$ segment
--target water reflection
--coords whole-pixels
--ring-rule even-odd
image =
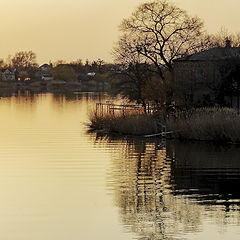
[[[199,143],[195,143],[190,145],[182,143],[172,144],[171,142],[168,146],[169,151],[176,159],[172,168],[172,173],[174,177],[174,183],[175,193],[181,195],[185,194],[192,198],[194,198],[201,204],[221,205],[225,206],[225,210],[228,211],[232,208],[240,205],[240,192],[237,190],[240,183],[240,165],[239,156],[240,150],[239,146],[230,145],[224,146],[217,146],[213,144]]]
[[[132,239],[126,234],[122,233],[121,228],[116,219],[118,215],[112,205],[111,198],[106,192],[105,174],[110,164],[110,155],[107,148],[103,149],[95,148],[92,141],[86,133],[86,127],[82,122],[88,121],[88,109],[95,105],[96,100],[95,94],[78,93],[68,97],[64,95],[21,93],[17,92],[8,98],[0,98],[0,105],[1,118],[0,131],[1,135],[0,142],[0,213],[1,239],[28,240],[38,240],[42,239],[49,240],[55,239],[62,240],[69,239],[73,240],[82,239],[86,240],[101,239]]]
[[[95,101],[103,101],[107,98],[109,98],[107,94],[103,92],[71,92],[73,91],[66,92],[68,91],[62,92],[58,92],[48,93],[43,91],[23,90],[17,90],[9,88],[0,88],[0,98],[10,98],[14,96],[15,97],[20,99],[24,99],[24,98],[29,100],[32,99],[37,99],[39,95],[44,95],[49,94],[47,95],[52,95],[54,100],[59,101],[61,101],[61,99],[66,99],[64,100],[71,101],[80,100],[84,97],[86,100]]]
[[[1,121],[0,156],[0,205],[1,239],[29,239],[64,240],[68,238],[73,240],[82,239],[90,240],[95,239],[202,239],[238,239],[240,234],[238,228],[240,224],[239,209],[239,195],[237,190],[240,170],[238,159],[240,151],[238,146],[219,147],[214,145],[198,143],[190,144],[175,142],[165,142],[158,139],[124,138],[88,133],[84,122],[88,121],[88,114],[98,101],[105,101],[109,97],[104,94],[89,93],[55,94],[37,94],[30,92],[16,92],[10,97],[1,97],[0,102]]]
[[[237,146],[217,146],[212,144],[196,143],[166,142],[158,140],[134,139],[120,139],[116,137],[104,138],[98,135],[97,140],[107,142],[115,148],[117,143],[122,154],[114,154],[112,165],[109,175],[108,181],[109,185],[109,191],[113,193],[115,200],[115,205],[119,208],[122,223],[128,231],[137,233],[140,239],[191,239],[194,233],[195,239],[211,238],[211,235],[221,237],[225,228],[233,226],[239,226],[240,222],[240,215],[239,211],[240,195],[238,188],[240,181],[240,165],[239,158],[240,148]],[[228,239],[234,236],[235,232],[228,232]]]
[[[60,102],[64,101],[63,100],[63,99],[69,101],[73,101],[82,100],[83,98],[87,100],[85,101],[95,102],[99,102],[104,101],[104,100],[107,96],[107,94],[105,93],[99,92],[101,93],[95,92],[71,92],[59,93],[55,92],[57,93],[53,93],[53,97],[55,101]]]

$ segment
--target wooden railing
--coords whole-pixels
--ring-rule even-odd
[[[145,111],[144,107],[142,105],[132,104],[115,104],[111,102],[108,102],[104,103],[96,103],[96,112],[98,115],[102,115],[105,113],[112,114],[119,113],[123,115],[127,114],[125,113],[133,112],[140,113],[144,113]],[[150,112],[150,108],[148,105],[147,110],[147,112],[151,113]]]

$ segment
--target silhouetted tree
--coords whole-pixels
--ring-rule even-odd
[[[6,64],[3,59],[0,59],[0,69],[2,69],[6,67]]]
[[[52,63],[53,67],[57,67],[59,65],[63,65],[66,64],[64,65],[68,64],[67,61],[63,60],[57,60],[57,61]]]
[[[151,67],[149,63],[147,63],[145,58],[140,54],[136,51],[132,51],[132,48],[128,45],[130,44],[127,35],[124,35],[119,39],[118,46],[114,48],[113,53],[116,63],[120,64],[117,73],[118,79],[120,80],[115,88],[123,95],[127,97],[131,100],[134,100],[143,105],[146,111],[146,100],[144,97],[144,90],[148,81],[150,81],[153,74],[150,70]]]
[[[161,79],[164,81],[163,67],[167,68],[170,72],[173,70],[172,62],[175,58],[194,52],[197,47],[199,46],[203,32],[203,23],[198,17],[191,17],[183,10],[165,0],[157,0],[152,2],[141,4],[133,13],[129,18],[123,20],[120,26],[120,29],[128,40],[127,46],[131,52],[136,52],[145,57],[147,61],[151,62],[156,68]],[[118,47],[121,48],[121,38],[118,43]]]
[[[72,67],[67,65],[68,64],[59,64],[59,65],[54,68],[53,67],[52,74],[54,78],[54,79],[58,80],[67,81],[76,81],[77,79],[77,75],[73,68]]]
[[[25,70],[37,67],[38,65],[36,61],[36,54],[34,52],[30,51],[22,51],[15,53],[15,55],[11,57],[10,55],[10,66],[13,68],[17,69],[18,71],[23,70]]]
[[[216,34],[213,34],[208,36],[209,40],[209,46],[207,47],[225,47],[226,45],[226,41],[229,40],[230,45],[233,47],[240,47],[240,32],[238,32],[234,34],[229,32],[226,28],[222,27]]]

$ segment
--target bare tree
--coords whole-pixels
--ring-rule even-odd
[[[105,61],[99,58],[97,60],[92,62],[91,65],[91,71],[101,73],[103,73],[103,67],[105,63],[103,62]]]
[[[194,52],[199,45],[203,31],[203,23],[198,17],[191,17],[183,10],[165,0],[157,0],[152,2],[141,4],[129,18],[123,20],[120,26],[120,30],[124,33],[126,39],[131,39],[124,46],[129,48],[129,51],[138,53],[155,66],[160,78],[164,81],[163,67],[164,67],[171,72],[173,68],[172,63],[175,58]],[[118,43],[118,47],[122,48],[122,38]]]
[[[231,44],[232,47],[240,47],[240,32],[238,32],[234,34],[229,32],[226,28],[222,27],[221,27],[219,31],[216,34],[208,35],[209,40],[210,39],[209,43],[209,47],[225,47],[226,45],[226,40],[229,40]]]
[[[53,67],[57,67],[59,65],[64,65],[68,64],[67,61],[63,60],[58,60],[52,63]]]
[[[150,71],[151,67],[149,63],[147,63],[146,58],[138,52],[133,48],[131,47],[132,41],[127,35],[123,35],[118,41],[118,45],[114,48],[113,53],[114,58],[119,67],[117,76],[120,81],[115,88],[117,88],[118,92],[129,98],[130,100],[134,100],[142,104],[146,111],[146,98],[144,94],[147,82],[149,82],[152,77],[152,72]]]
[[[15,53],[15,54],[12,58],[10,55],[10,65],[12,68],[16,68],[18,70],[23,70],[33,68],[38,66],[36,60],[36,54],[34,52],[30,51],[22,51]]]
[[[6,67],[6,64],[3,59],[0,59],[0,70]]]

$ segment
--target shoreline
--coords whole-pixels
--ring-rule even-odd
[[[70,82],[66,83],[66,82],[53,81],[49,82],[43,81],[33,81],[29,80],[31,81],[19,82],[16,81],[12,82],[6,82],[0,81],[0,93],[3,95],[7,95],[13,93],[17,91],[30,91],[38,93],[41,92],[49,92],[53,93],[64,92],[103,92],[107,91],[104,89],[100,89],[96,86],[91,86],[86,84],[82,84],[78,82]]]
[[[216,108],[202,108],[191,110],[191,112],[181,112],[181,115],[172,116],[166,119],[165,122],[161,121],[162,117],[145,114],[131,114],[123,116],[122,115],[114,116],[107,114],[99,116],[96,113],[90,116],[90,121],[89,128],[93,131],[101,131],[107,134],[112,133],[123,135],[128,135],[146,137],[154,137],[170,139],[176,139],[184,141],[215,142],[221,144],[240,144],[240,115],[235,110],[228,108]],[[159,127],[166,125],[166,129]]]

